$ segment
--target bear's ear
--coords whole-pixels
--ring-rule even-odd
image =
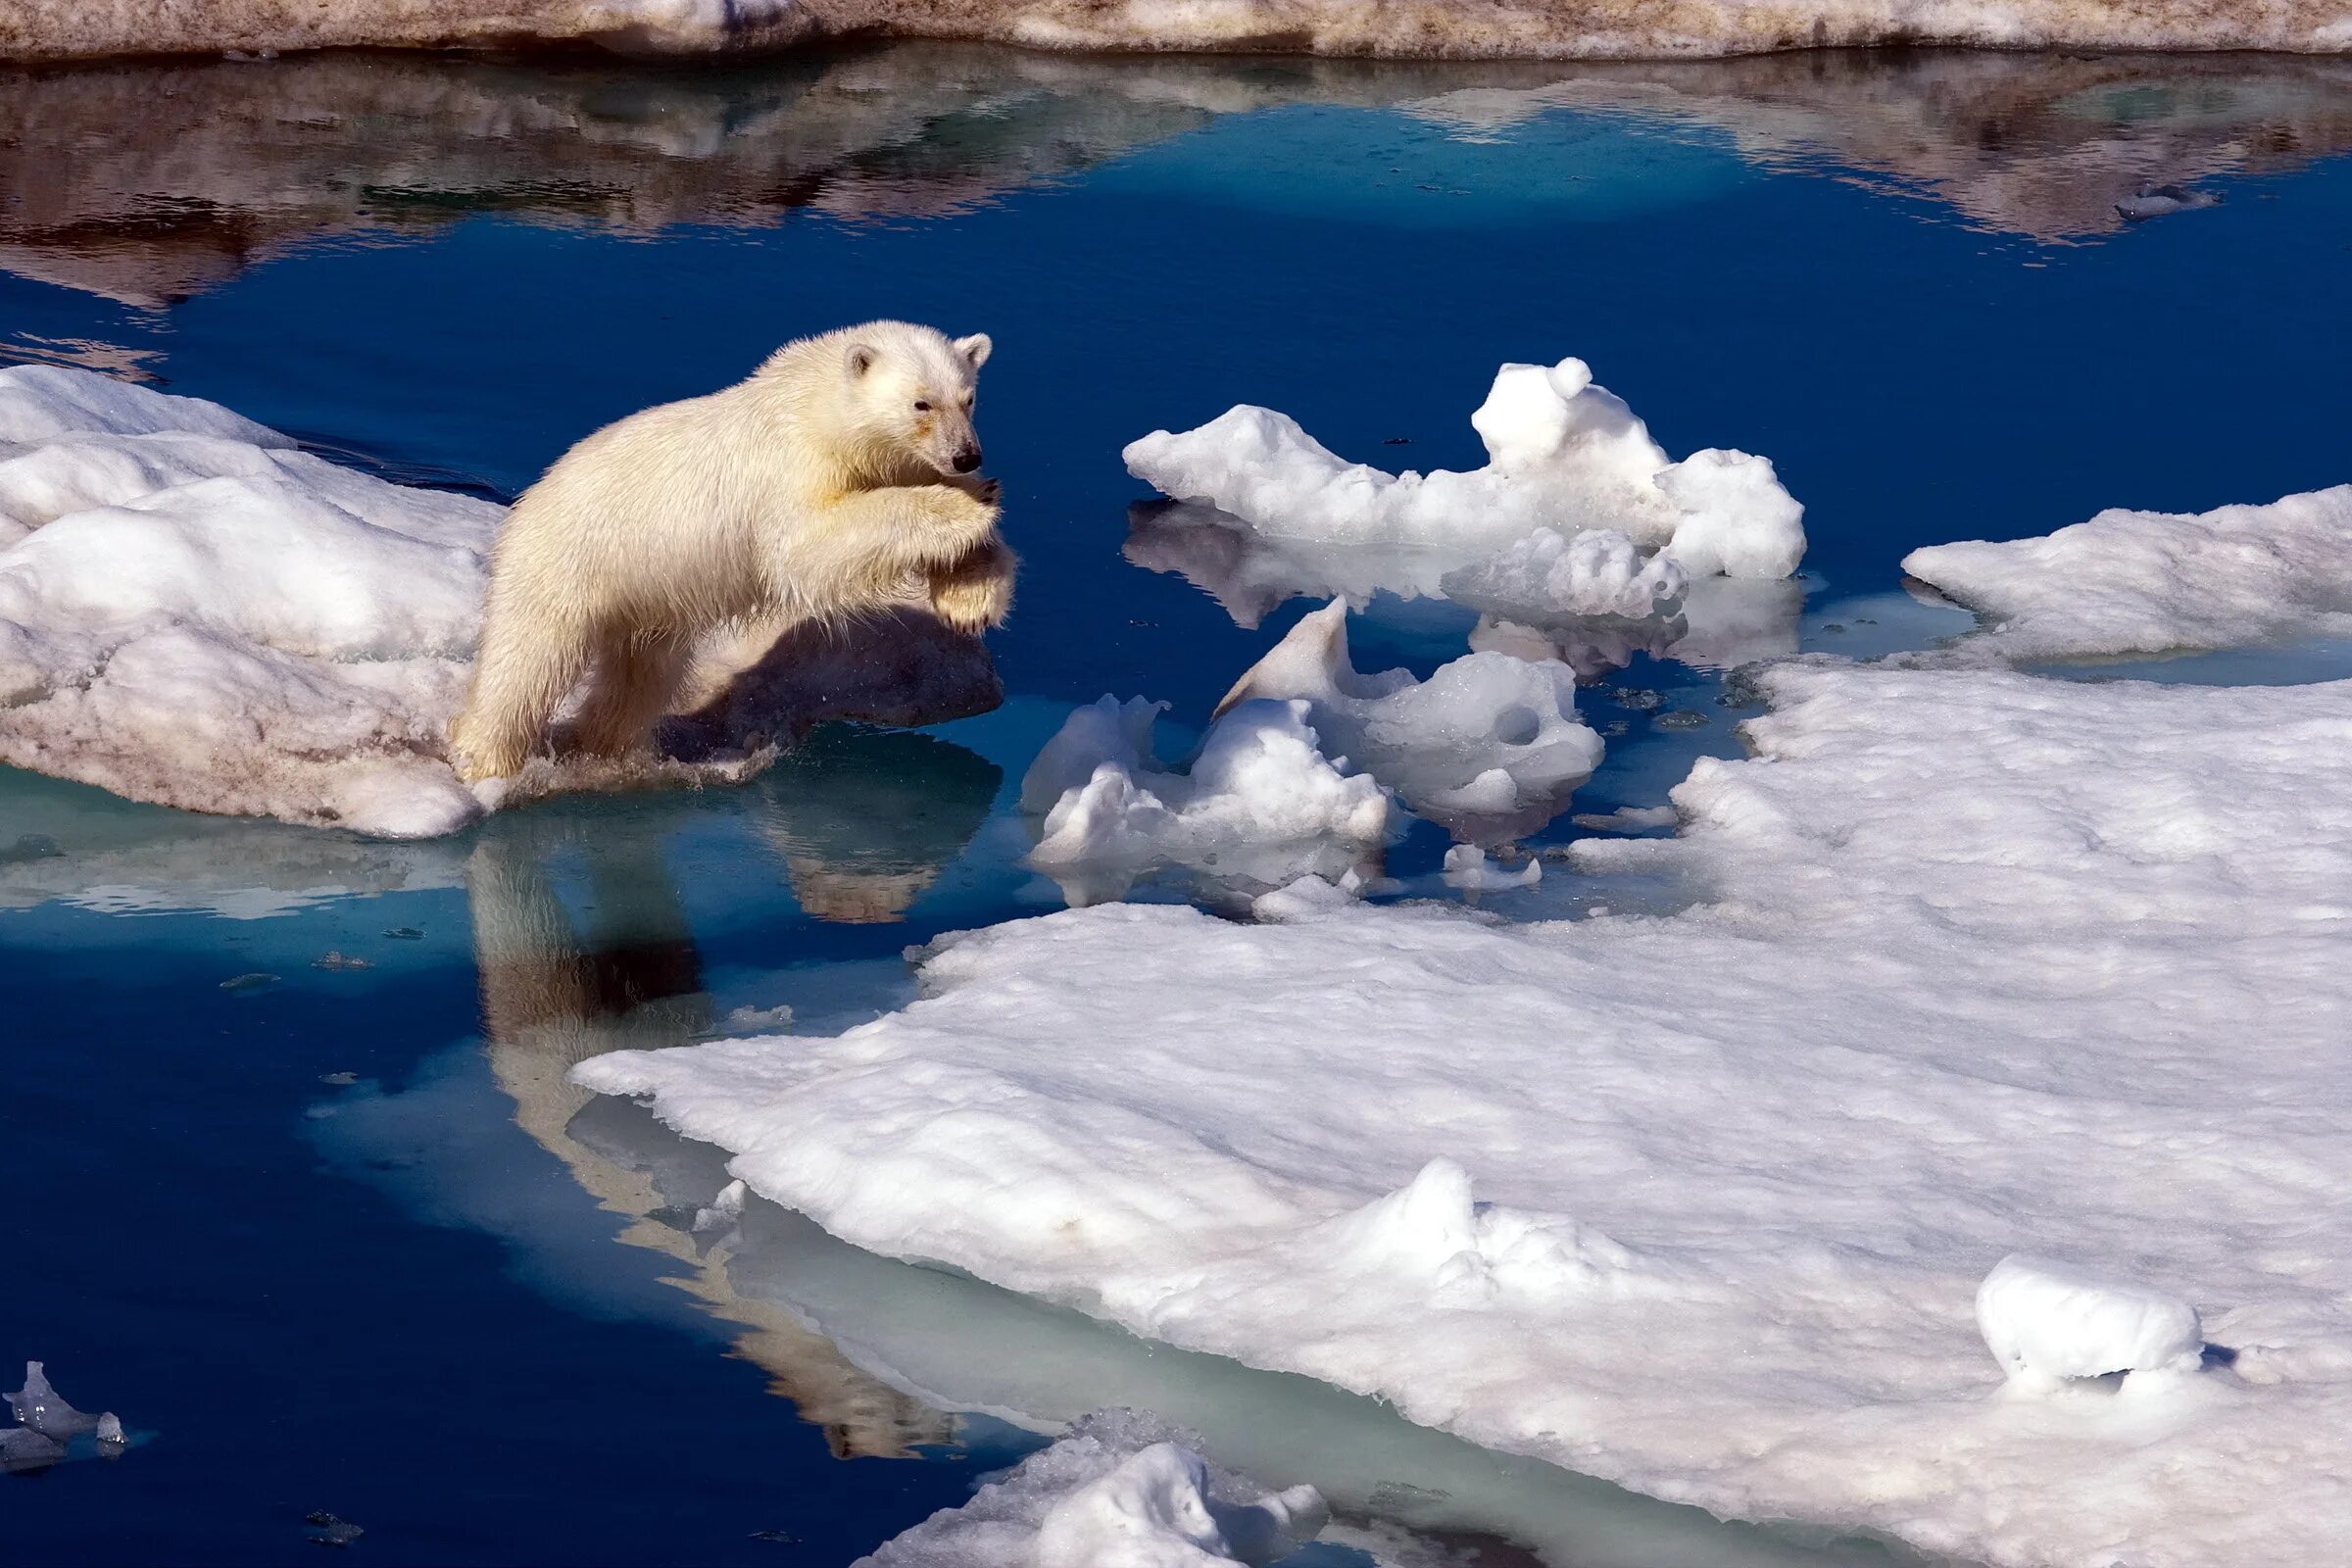
[[[986,334],[980,333],[956,340],[953,346],[964,359],[972,369],[977,370],[986,363],[993,349],[992,339]]]
[[[849,375],[854,378],[862,376],[870,369],[877,358],[876,351],[869,345],[862,343],[854,343],[846,351],[846,365]]]

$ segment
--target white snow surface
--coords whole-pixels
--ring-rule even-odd
[[[1329,1512],[1311,1485],[1271,1494],[1229,1472],[1211,1470],[1188,1444],[1188,1435],[1146,1413],[1114,1408],[1076,1422],[1070,1433],[983,1488],[970,1502],[933,1515],[859,1561],[859,1568],[1191,1568],[1219,1563],[1270,1564],[1318,1535]]]
[[[1625,402],[1593,382],[1587,363],[1570,357],[1553,366],[1505,365],[1472,419],[1490,457],[1480,470],[1391,473],[1338,459],[1284,414],[1244,405],[1187,433],[1154,432],[1130,444],[1123,455],[1131,472],[1175,499],[1213,506],[1271,535],[1367,547],[1440,546],[1499,552],[1543,527],[1564,536],[1596,528],[1619,532],[1643,552],[1666,554],[1689,575],[1775,579],[1792,574],[1805,549],[1801,508],[1781,485],[1768,459],[1712,448],[1672,463]],[[1492,569],[1516,576],[1520,563],[1506,556]]]
[[[2018,661],[2230,648],[2302,635],[2352,636],[2352,484],[2256,505],[2231,505],[2192,515],[2114,509],[2049,535],[2001,543],[1975,541],[1923,548],[1904,558],[1903,569],[1984,615],[1988,628],[1963,645],[1972,654]]]
[[[0,761],[91,783],[135,799],[406,837],[444,833],[481,811],[440,756],[477,635],[483,558],[504,511],[481,500],[392,484],[295,450],[292,441],[218,407],[62,368],[0,368]]]
[[[922,1001],[832,1040],[738,1041],[596,1058],[575,1075],[732,1152],[731,1171],[852,1242],[1079,1306],[1146,1336],[1381,1396],[1412,1419],[1733,1516],[1812,1519],[1999,1564],[2260,1565],[2331,1560],[2352,1533],[2352,1202],[2340,1151],[2352,1091],[2340,1059],[2352,991],[2352,683],[2230,690],[1801,663],[1765,671],[1752,760],[1701,761],[1675,793],[1680,838],[1577,844],[1597,895],[1615,874],[1684,877],[1703,898],[1683,913],[1513,926],[1451,907],[1274,895],[1251,926],[1170,906],[1084,908],[942,940],[927,955]],[[2017,1399],[1971,1312],[1987,1270],[2017,1251],[2173,1292],[2198,1311],[2217,1365],[2141,1389],[2088,1381]]]
[[[1343,756],[1401,797],[1419,814],[1456,827],[1494,826],[1489,837],[1509,837],[1551,819],[1563,798],[1592,773],[1604,754],[1601,738],[1576,716],[1574,670],[1556,660],[1530,661],[1495,651],[1470,652],[1418,682],[1404,668],[1362,674],[1349,662],[1345,602],[1336,601],[1306,615],[1229,690],[1219,710],[1259,699],[1301,700],[1328,755]]]
[[[1023,780],[1022,808],[1045,815],[1031,861],[1056,878],[1071,903],[1086,904],[1122,896],[1135,874],[1163,865],[1187,866],[1228,880],[1271,886],[1307,874],[1343,875],[1387,839],[1391,820],[1390,798],[1372,777],[1351,770],[1346,756],[1327,756],[1305,701],[1245,701],[1229,709],[1211,725],[1186,772],[1174,771],[1153,757],[1152,734],[1164,703],[1107,696],[1076,710],[1042,750]]]
[[[1978,1290],[1978,1324],[1989,1349],[2015,1382],[2030,1388],[2048,1388],[2069,1379],[2098,1378],[2115,1373],[2175,1373],[2198,1368],[2205,1341],[2198,1313],[2189,1303],[2139,1284],[2093,1277],[2064,1263],[2014,1253],[1997,1264]]]

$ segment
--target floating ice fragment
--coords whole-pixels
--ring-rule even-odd
[[[329,1087],[348,1087],[358,1082],[358,1073],[346,1070],[319,1075],[318,1082]]]
[[[1162,704],[1107,697],[1076,710],[1040,754],[1023,782],[1023,807],[1047,811],[1032,861],[1055,876],[1074,904],[1118,897],[1132,876],[1156,865],[1182,865],[1229,882],[1274,888],[1302,875],[1327,874],[1335,880],[1386,841],[1391,817],[1387,795],[1371,777],[1346,772],[1347,759],[1324,756],[1305,702],[1246,701],[1222,713],[1206,734],[1187,774],[1165,770],[1152,758],[1152,732]]]
[[[1238,1475],[1211,1469],[1193,1448],[1198,1440],[1146,1411],[1102,1410],[1074,1424],[1066,1436],[980,1491],[967,1505],[934,1515],[862,1560],[870,1568],[1196,1568],[1222,1563],[1267,1564],[1294,1554],[1327,1526],[1330,1512],[1311,1485],[1265,1494]]]
[[[724,1016],[723,1023],[726,1032],[741,1034],[784,1031],[791,1025],[795,1010],[788,1004],[778,1004],[766,1007],[757,1007],[747,1004],[732,1009]]]
[[[410,941],[420,940],[424,934],[421,930],[412,927],[401,926],[386,929],[382,934],[388,939]]]
[[[1417,813],[1486,839],[1508,838],[1550,819],[1562,799],[1592,773],[1602,755],[1601,738],[1576,716],[1574,673],[1555,661],[1532,662],[1496,652],[1471,653],[1418,682],[1402,669],[1368,674],[1355,671],[1348,658],[1345,605],[1337,601],[1307,615],[1230,689],[1218,711],[1256,698],[1304,700],[1310,720],[1328,751],[1345,756],[1400,795]]]
[[[328,1511],[318,1510],[306,1514],[304,1522],[318,1532],[306,1538],[314,1544],[338,1548],[346,1548],[366,1533],[364,1528],[343,1519]]]
[[[280,977],[272,973],[255,971],[237,975],[220,983],[220,989],[234,994],[249,993],[278,984]]]
[[[66,1446],[28,1427],[0,1429],[0,1469],[12,1473],[45,1468],[62,1460],[68,1454]]]
[[[1706,450],[1672,464],[1622,400],[1593,383],[1586,363],[1570,357],[1553,366],[1505,365],[1471,420],[1489,452],[1490,464],[1479,470],[1391,473],[1339,460],[1284,414],[1244,405],[1190,432],[1153,431],[1124,449],[1129,470],[1175,499],[1209,504],[1270,534],[1347,543],[1501,548],[1541,527],[1567,534],[1592,529],[1613,529],[1646,552],[1663,551],[1690,574],[1777,578],[1792,573],[1803,553],[1802,510],[1779,483],[1769,460],[1732,451]]]
[[[2189,1303],[2145,1287],[2102,1279],[2057,1261],[2012,1253],[1997,1264],[1980,1287],[1977,1298],[1978,1322],[1984,1341],[2013,1381],[2027,1387],[2054,1387],[2067,1380],[2096,1378],[2118,1373],[2190,1370],[2199,1365],[2203,1344],[2200,1316]]]
[[[314,961],[313,967],[332,971],[345,971],[366,970],[373,967],[371,960],[331,950]]]
[[[1496,891],[1532,887],[1542,880],[1542,863],[1531,856],[1517,870],[1505,870],[1474,845],[1458,844],[1448,849],[1444,858],[1443,878],[1450,886],[1466,891]]]
[[[747,1196],[747,1187],[743,1180],[737,1179],[730,1182],[714,1195],[710,1205],[698,1207],[691,1224],[691,1230],[698,1234],[708,1234],[731,1228],[740,1220]]]
[[[27,1361],[24,1387],[6,1396],[17,1420],[24,1426],[60,1442],[96,1429],[98,1418],[78,1411],[57,1395],[45,1376],[44,1362]]]
[[[2114,204],[2115,213],[2128,221],[2139,221],[2183,211],[2207,208],[2219,205],[2222,199],[2218,193],[2200,190],[2175,183],[2142,185],[2135,194]]]

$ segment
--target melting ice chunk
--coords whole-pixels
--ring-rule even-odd
[[[1235,684],[1219,710],[1255,698],[1304,700],[1313,726],[1330,752],[1343,754],[1400,795],[1416,812],[1490,842],[1515,836],[1548,820],[1563,798],[1592,773],[1604,751],[1599,736],[1576,717],[1574,672],[1555,661],[1528,662],[1500,652],[1473,652],[1418,682],[1402,669],[1368,674],[1355,671],[1348,658],[1345,605],[1337,601],[1310,614]]]
[[[1689,589],[1689,572],[1664,551],[1644,556],[1625,532],[1595,528],[1567,536],[1549,528],[1539,528],[1488,558],[1446,574],[1440,581],[1447,598],[1491,612],[1525,620],[1544,620],[1557,615],[1644,619],[1673,606]]]
[[[1041,752],[1023,782],[1023,807],[1046,813],[1032,861],[1059,879],[1074,904],[1119,897],[1132,875],[1160,864],[1185,866],[1235,882],[1276,887],[1302,875],[1344,876],[1386,840],[1390,822],[1389,798],[1372,778],[1346,771],[1347,758],[1326,758],[1305,702],[1246,701],[1222,713],[1205,737],[1187,774],[1165,769],[1152,758],[1152,733],[1162,704],[1107,697],[1077,710]]]
[[[97,1431],[105,1417],[89,1415],[74,1408],[58,1395],[46,1378],[42,1361],[27,1361],[24,1388],[6,1396],[19,1423],[60,1444],[76,1436]]]
[[[2098,1278],[2061,1262],[2020,1254],[2005,1256],[1983,1282],[1977,1297],[1978,1321],[1986,1345],[2014,1381],[2030,1387],[2053,1387],[2064,1380],[2093,1378],[2121,1372],[2195,1369],[2204,1344],[2199,1314],[2189,1303],[2144,1287]]]
[[[1124,449],[1129,470],[1173,498],[1209,504],[1273,535],[1365,544],[1501,547],[1541,527],[1566,534],[1592,529],[1614,529],[1646,551],[1666,550],[1689,573],[1779,578],[1792,573],[1805,549],[1801,508],[1779,483],[1769,460],[1713,448],[1673,464],[1623,401],[1593,382],[1586,362],[1568,357],[1554,366],[1505,365],[1472,419],[1491,461],[1478,470],[1391,473],[1340,460],[1284,414],[1244,405],[1190,432],[1153,431]]]
[[[1225,1562],[1266,1564],[1291,1555],[1321,1533],[1329,1521],[1329,1509],[1311,1485],[1264,1494],[1241,1476],[1211,1469],[1190,1446],[1196,1439],[1150,1413],[1115,1408],[1094,1414],[957,1509],[943,1510],[864,1558],[864,1568],[1188,1568]]]

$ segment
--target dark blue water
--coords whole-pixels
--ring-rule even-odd
[[[381,1561],[842,1563],[942,1505],[1088,1403],[1197,1400],[1202,1429],[1324,1424],[1326,1448],[1422,1442],[1376,1409],[1325,1411],[1308,1386],[1120,1356],[1061,1320],[984,1292],[849,1355],[808,1323],[861,1324],[937,1288],[935,1275],[845,1263],[811,1286],[821,1237],[711,1251],[693,1220],[721,1178],[561,1086],[577,1054],[754,1027],[731,1011],[791,1006],[797,1030],[828,1033],[906,999],[908,944],[1057,905],[1008,803],[1029,758],[1073,702],[1144,693],[1190,725],[1314,600],[1243,627],[1188,581],[1129,564],[1125,442],[1254,401],[1287,411],[1343,456],[1422,468],[1482,461],[1467,418],[1499,362],[1584,356],[1674,454],[1717,444],[1769,454],[1809,514],[1802,646],[1849,652],[1927,641],[1967,624],[1903,598],[1894,563],[1918,543],[2042,533],[2113,505],[2186,511],[2341,482],[2352,318],[2352,105],[2291,62],[1835,60],[1624,73],[1196,62],[1128,65],[923,48],[710,74],[360,58],[0,77],[19,193],[0,215],[0,349],[151,375],[391,472],[511,495],[582,432],[644,405],[717,387],[790,336],[885,314],[995,336],[980,420],[1023,568],[1017,615],[993,641],[1008,705],[923,738],[837,731],[751,788],[551,805],[441,846],[387,846],[121,805],[91,791],[0,773],[0,970],[11,1002],[0,1099],[14,1173],[0,1366],[38,1356],[69,1399],[124,1416],[132,1451],[0,1485],[11,1561],[306,1560],[306,1512],[332,1509]],[[1595,1561],[1798,1561],[1798,1548],[1452,1448],[1380,1462],[1487,1477],[1495,1494],[1445,1528]],[[1612,753],[1575,809],[1656,804],[1698,751],[1737,751],[1718,675],[1641,655],[1584,697]],[[1475,616],[1446,605],[1381,599],[1352,627],[1359,668],[1457,657]],[[2103,210],[2150,174],[2195,177],[2224,203],[2124,230]],[[1426,873],[1446,840],[1425,827],[1391,857],[1399,876]],[[1022,1327],[965,1347],[957,1325],[1000,1316]]]

